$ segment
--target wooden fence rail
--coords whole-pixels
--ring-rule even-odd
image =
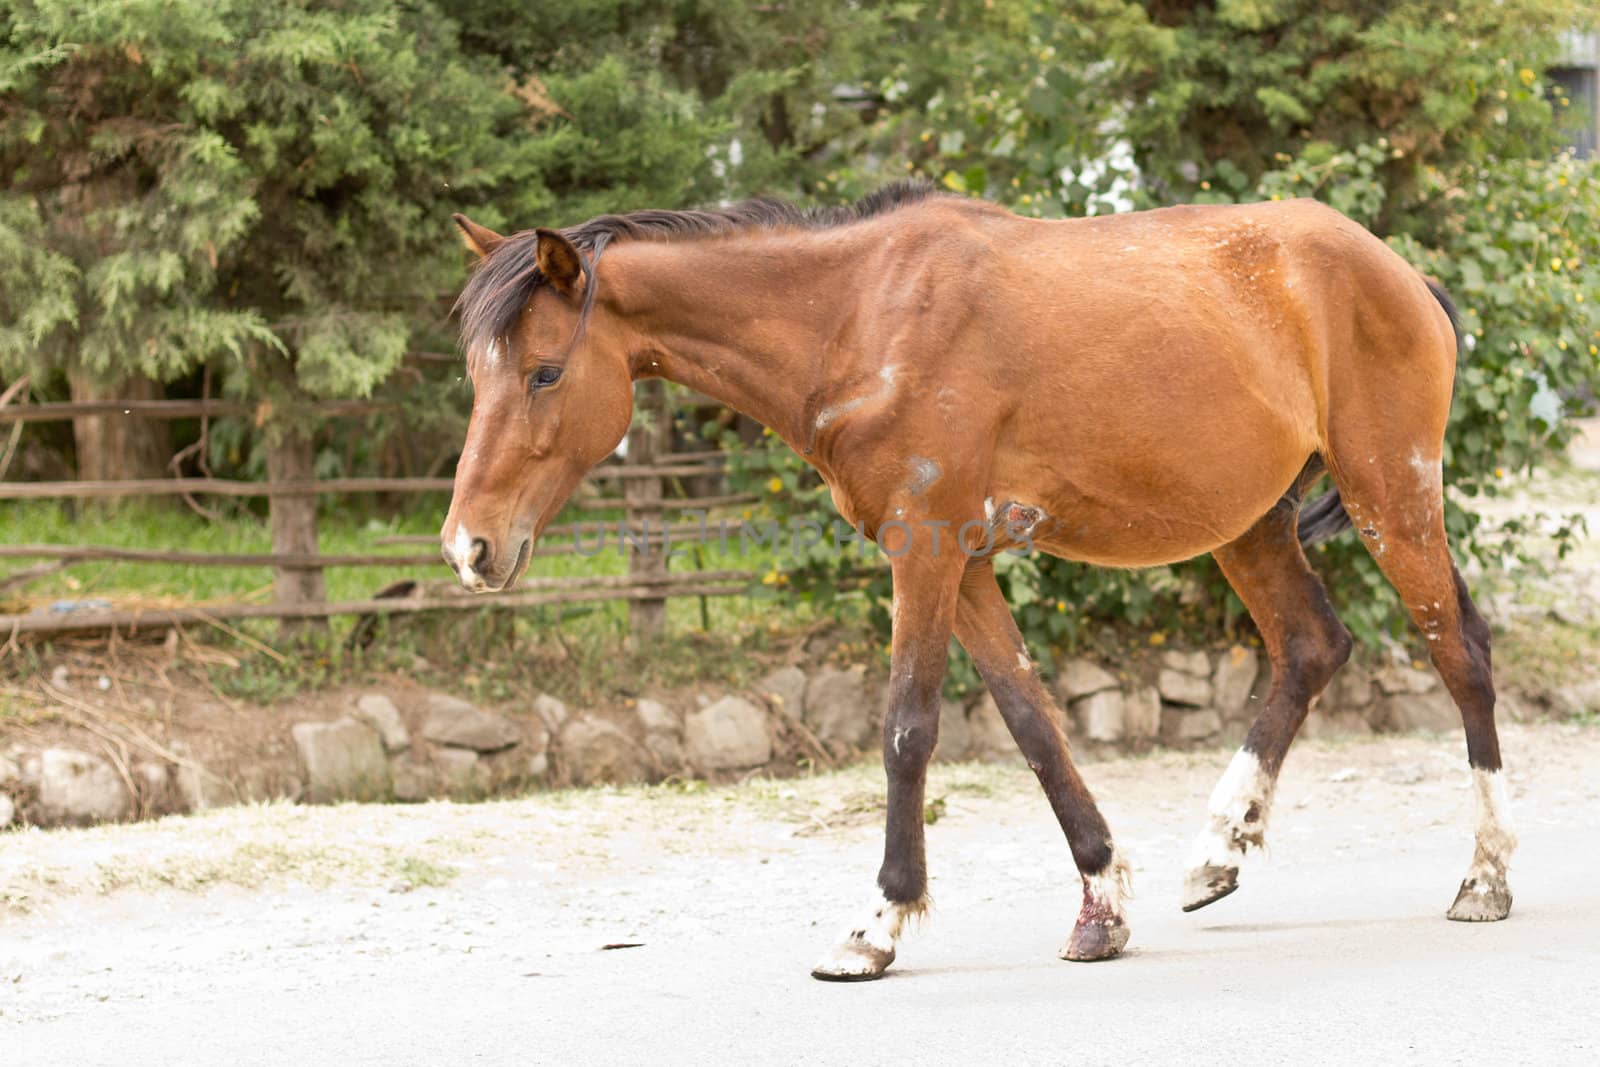
[[[173,419],[254,415],[261,410],[257,404],[221,399],[178,399],[172,400],[82,401],[16,405],[0,408],[0,424],[63,421],[90,416],[119,415],[157,419]],[[346,417],[396,409],[396,405],[377,401],[325,401],[311,404],[306,410],[324,417]]]
[[[205,478],[133,479],[122,481],[70,482],[22,482],[0,483],[0,499],[109,499],[145,496],[209,495],[239,498],[261,498],[378,493],[450,492],[454,486],[451,478],[379,478],[374,477],[288,481],[275,483]],[[645,510],[677,509],[724,506],[758,499],[752,494],[700,498],[667,498],[652,502]],[[692,468],[668,466],[661,468],[644,468],[619,476],[624,479],[632,477],[672,477],[717,472],[701,466]],[[567,505],[582,510],[621,509],[631,506],[626,498],[575,498]]]
[[[641,390],[641,420],[630,437],[631,459],[600,465],[585,480],[620,485],[621,495],[577,496],[566,504],[571,511],[618,511],[620,522],[570,522],[547,528],[535,557],[627,550],[627,575],[524,579],[517,591],[484,596],[436,595],[324,602],[319,584],[310,598],[279,593],[279,602],[220,604],[176,608],[0,614],[0,635],[168,626],[256,618],[303,620],[339,616],[620,601],[634,605],[629,616],[636,630],[660,628],[666,598],[724,596],[751,592],[760,575],[751,571],[667,572],[663,549],[696,542],[708,544],[739,537],[748,523],[666,523],[663,514],[737,507],[759,501],[753,492],[681,496],[683,480],[722,475],[728,455],[718,449],[671,453],[671,404],[705,405],[706,397],[668,399],[661,390]],[[52,560],[11,577],[13,587],[80,562],[272,568],[280,577],[346,567],[415,567],[441,564],[435,535],[376,538],[376,545],[426,545],[426,552],[321,553],[312,534],[281,538],[275,522],[273,552],[211,552],[95,545],[16,544],[0,546],[0,559]],[[283,500],[285,512],[298,500],[320,495],[448,493],[454,479],[442,477],[309,478],[308,460],[282,478],[259,482],[201,476],[117,481],[0,482],[0,501],[196,496]],[[117,400],[31,404],[13,402],[25,383],[19,381],[0,398],[0,425],[9,425],[13,440],[23,425],[98,416],[162,419],[271,416],[258,404],[227,399]],[[385,401],[352,400],[309,403],[299,410],[325,418],[353,417],[400,409]],[[592,541],[603,533],[604,546]]]
[[[672,597],[706,597],[752,595],[758,576],[746,570],[670,573],[646,581],[629,575],[616,576],[524,579],[519,590],[505,593],[432,595],[368,599],[310,604],[218,604],[178,608],[51,612],[0,615],[0,635],[117,630],[126,630],[130,636],[142,628],[161,628],[190,623],[214,624],[221,621],[252,618],[305,619],[352,615],[382,615],[444,610],[476,610],[489,607],[534,607],[614,601],[657,601]],[[859,567],[836,579],[843,588],[859,587],[881,572],[877,568]]]
[[[285,604],[229,604],[188,608],[97,612],[39,613],[0,615],[0,634],[95,631],[166,627],[183,623],[256,618],[279,619],[310,619],[349,615],[394,614],[441,610],[473,610],[495,606],[526,607],[614,601],[662,600],[669,596],[723,596],[749,593],[752,575],[746,574],[737,582],[706,582],[698,580],[668,585],[659,583],[631,586],[609,586],[573,590],[415,598],[382,598],[336,602]],[[698,579],[698,575],[688,574],[679,577]]]

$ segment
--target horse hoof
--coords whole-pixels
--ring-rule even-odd
[[[1503,882],[1497,884],[1470,877],[1463,881],[1455,901],[1447,913],[1447,918],[1454,921],[1469,922],[1492,922],[1507,919],[1511,908],[1512,899],[1509,889]]]
[[[1130,930],[1120,919],[1106,920],[1079,921],[1075,926],[1069,941],[1058,954],[1060,959],[1079,962],[1086,962],[1113,958],[1120,954],[1130,938]]]
[[[853,936],[832,950],[829,955],[812,968],[811,974],[813,978],[824,981],[850,982],[875,980],[881,976],[895,959],[894,948],[883,949],[872,945],[860,938]]]
[[[1204,865],[1191,870],[1187,873],[1181,909],[1185,912],[1192,912],[1232,894],[1238,887],[1238,868],[1209,865]]]

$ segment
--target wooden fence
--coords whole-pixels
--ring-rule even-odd
[[[270,553],[198,552],[181,549],[48,544],[0,545],[0,559],[38,559],[46,562],[0,581],[0,590],[67,566],[90,561],[273,568],[276,593],[273,604],[229,603],[143,610],[81,610],[0,615],[0,635],[144,628],[256,618],[295,620],[501,606],[533,606],[622,600],[630,605],[630,630],[638,636],[661,632],[668,598],[746,594],[759,576],[749,571],[669,572],[664,543],[692,536],[705,528],[697,523],[667,524],[668,513],[722,508],[754,502],[755,495],[726,493],[691,495],[682,491],[683,480],[721,474],[725,454],[713,451],[673,453],[669,401],[659,381],[641,384],[638,400],[641,413],[629,435],[628,460],[603,463],[588,478],[602,495],[578,494],[567,506],[575,510],[620,510],[622,522],[576,522],[549,527],[535,557],[578,552],[577,535],[625,530],[628,547],[628,574],[571,578],[525,578],[514,592],[470,596],[446,583],[400,595],[331,602],[321,595],[323,571],[330,568],[428,565],[443,566],[433,537],[382,537],[374,547],[428,545],[429,551],[326,554],[316,549],[314,496],[332,494],[449,492],[451,478],[271,478],[270,471],[286,467],[269,459],[269,480],[261,482],[192,477],[113,481],[0,482],[0,500],[59,499],[111,499],[179,495],[269,499],[274,548]],[[94,416],[170,419],[261,415],[252,405],[226,400],[149,400],[14,404],[19,382],[0,396],[0,428],[9,423],[12,448],[23,425]],[[350,400],[313,405],[316,415],[325,418],[370,414],[384,405]],[[724,529],[737,534],[742,525],[734,522]]]

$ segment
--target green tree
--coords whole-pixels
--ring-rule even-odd
[[[448,226],[450,211],[479,208],[490,223],[530,223],[619,203],[676,202],[708,192],[706,144],[725,129],[657,72],[642,72],[614,56],[544,82],[463,47],[453,22],[433,5],[371,1],[257,4],[246,0],[140,0],[116,5],[27,0],[0,13],[0,165],[9,178],[0,199],[0,373],[82,371],[117,381],[135,375],[168,380],[210,365],[231,394],[279,400],[280,416],[294,396],[366,396],[421,338],[438,337],[464,262]]]

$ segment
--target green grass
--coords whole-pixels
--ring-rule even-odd
[[[270,533],[265,517],[239,511],[215,523],[179,505],[133,502],[107,507],[76,508],[67,502],[26,502],[0,506],[0,542],[84,545],[222,553],[270,553]],[[270,567],[236,567],[108,562],[75,564],[69,571],[37,580],[27,587],[28,598],[141,596],[198,602],[270,597],[272,574]],[[378,546],[377,539],[402,535],[436,536],[444,510],[442,506],[385,519],[331,510],[318,517],[319,550],[325,554],[384,553],[429,555],[430,546]],[[449,576],[442,562],[414,566],[333,568],[326,572],[327,595],[334,600],[361,599],[402,578],[437,579]],[[534,559],[530,576],[570,576],[624,573],[624,560],[618,553],[607,551],[590,558],[573,555]],[[29,560],[0,560],[0,576],[31,566]]]
[[[215,523],[176,503],[125,502],[108,506],[78,507],[69,502],[26,502],[0,504],[0,543],[40,543],[228,553],[270,553],[270,533],[264,517],[239,509]],[[114,562],[77,563],[65,571],[39,578],[5,596],[11,611],[58,599],[108,599],[115,604],[144,605],[272,601],[272,570],[268,567],[232,567]],[[326,554],[384,553],[432,555],[430,545],[378,546],[379,538],[406,535],[435,536],[444,511],[444,504],[384,518],[331,509],[319,516],[319,549]],[[769,592],[762,596],[676,600],[669,607],[669,621],[675,629],[711,628],[773,616],[794,598]],[[442,562],[410,566],[330,568],[324,572],[329,600],[364,599],[400,579],[439,580],[450,577]],[[773,550],[759,545],[744,553],[735,537],[724,551],[714,542],[674,556],[670,565],[674,572],[742,569],[761,575],[774,568]],[[534,558],[527,573],[530,578],[624,575],[627,561],[612,530],[601,553],[588,556],[573,554]],[[563,613],[578,625],[614,635],[626,633],[626,604],[573,607]],[[36,560],[0,559],[0,578],[36,564]],[[591,512],[584,519],[615,522]]]
[[[1493,651],[1495,672],[1502,687],[1530,691],[1553,689],[1592,677],[1595,671],[1596,650],[1600,648],[1600,624],[1576,626],[1561,623],[1548,618],[1521,619],[1496,636]]]
[[[630,639],[628,604],[621,601],[392,616],[378,621],[364,647],[349,641],[357,619],[340,616],[324,627],[308,627],[291,647],[272,619],[237,621],[233,625],[286,655],[282,662],[212,629],[199,636],[228,650],[239,662],[209,667],[207,682],[230,697],[270,704],[304,692],[396,671],[473,699],[511,700],[537,689],[571,700],[591,700],[697,683],[711,676],[747,683],[772,666],[771,649],[818,622],[833,619],[859,624],[868,604],[854,593],[823,609],[784,588],[756,583],[748,595],[668,600],[666,637],[643,642]],[[211,521],[178,504],[135,502],[80,508],[59,501],[0,504],[0,543],[42,543],[237,553],[270,553],[270,533],[265,517],[237,505],[219,521]],[[99,562],[78,564],[0,594],[0,611],[25,611],[57,599],[104,599],[119,607],[272,602],[272,570],[267,567],[225,567]],[[402,535],[436,536],[444,505],[442,499],[395,517],[328,508],[319,518],[319,548],[325,554],[388,552],[431,555],[430,545],[378,546],[379,538]],[[362,600],[401,578],[449,583],[443,561],[412,566],[331,568],[324,572],[329,600]],[[774,550],[756,545],[746,554],[735,536],[724,551],[714,542],[672,556],[673,572],[745,570],[759,576],[774,570]],[[580,577],[625,574],[626,560],[612,529],[603,552],[534,558],[528,574],[533,577]],[[50,671],[51,637],[25,643],[6,668],[14,677]],[[27,721],[38,709],[0,698],[0,721]],[[36,564],[26,560],[0,560],[0,578]],[[590,511],[580,518],[613,522]]]

